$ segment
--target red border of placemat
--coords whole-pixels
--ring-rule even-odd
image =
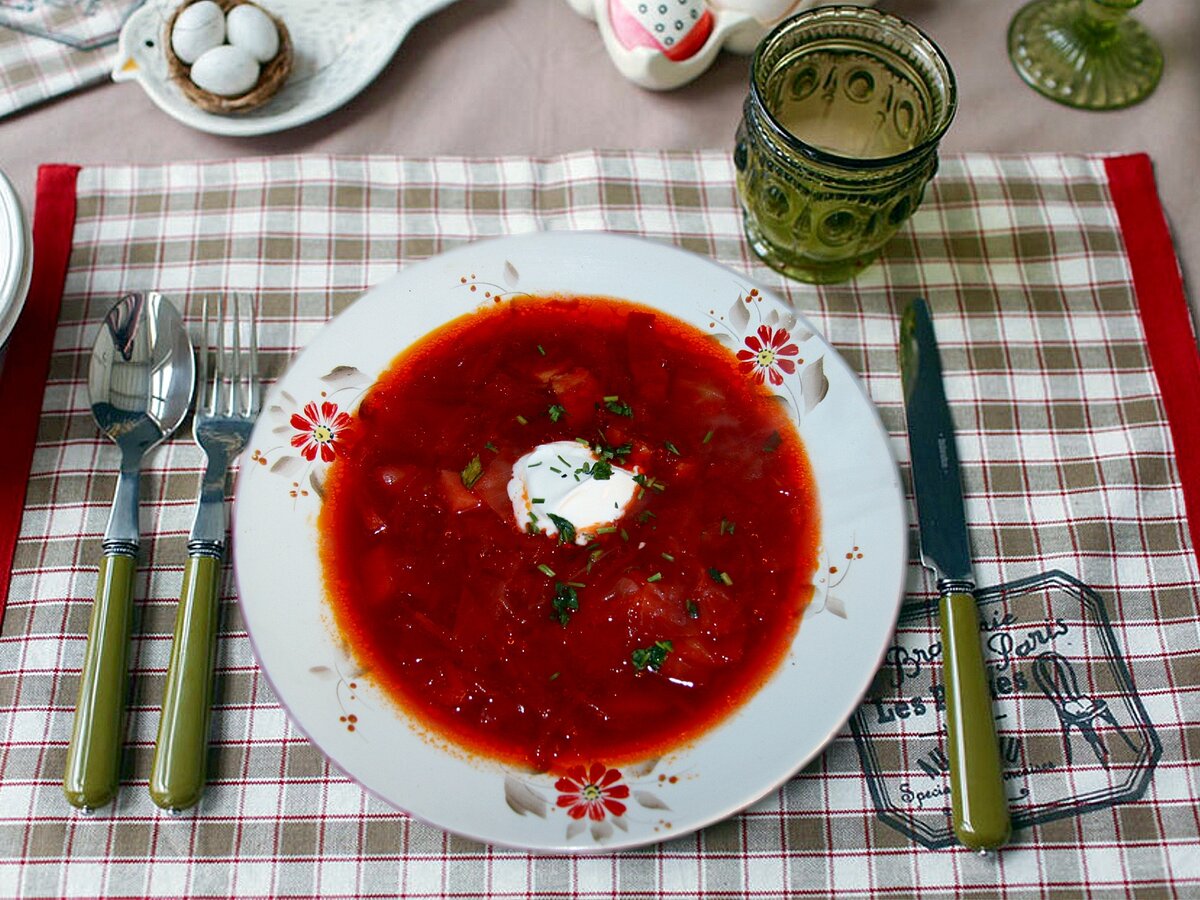
[[[79,166],[49,165],[39,167],[33,226],[33,269],[25,306],[9,339],[0,374],[0,396],[5,398],[6,461],[0,468],[0,619],[2,623],[11,580],[13,558],[24,507],[24,502],[47,381],[48,370],[72,242],[76,208],[75,184]]]
[[[1136,296],[1152,364],[1160,389],[1172,437],[1194,550],[1200,563],[1200,418],[1195,414],[1200,391],[1200,354],[1169,229],[1159,198],[1151,161],[1146,153],[1105,158],[1104,162],[1110,189],[1132,271]]]

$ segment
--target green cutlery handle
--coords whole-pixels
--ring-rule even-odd
[[[96,595],[94,599],[71,738],[68,746],[63,784],[65,796],[71,805],[89,811],[107,805],[114,797],[118,787],[123,730],[123,717],[127,678],[127,663],[132,611],[132,591],[137,552],[107,551],[100,561]]]
[[[996,849],[1006,843],[1012,831],[1002,773],[1000,754],[979,632],[978,608],[974,596],[968,592],[948,590],[940,598],[940,612],[954,833],[963,845],[976,850]]]
[[[218,593],[221,571],[221,558],[206,555],[189,557],[185,571],[182,592],[178,607],[159,727],[149,783],[150,795],[156,805],[170,812],[190,808],[199,801],[205,784],[209,722],[213,695],[213,679],[218,621]]]

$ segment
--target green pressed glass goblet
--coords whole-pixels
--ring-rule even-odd
[[[1119,109],[1139,102],[1154,90],[1162,74],[1163,58],[1161,50],[1146,30],[1127,13],[1142,0],[1035,0],[1018,11],[1009,28],[1008,45],[1010,57],[1020,76],[1039,93],[1072,107],[1095,110]]]
[[[882,248],[919,206],[927,183],[937,169],[937,145],[953,118],[957,104],[955,78],[942,52],[922,32],[899,18],[868,8],[839,6],[820,8],[781,22],[758,46],[751,65],[750,88],[736,136],[734,161],[746,235],[757,254],[772,267],[796,279],[813,283],[831,283],[850,279],[878,256]]]

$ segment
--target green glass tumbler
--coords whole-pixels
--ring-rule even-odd
[[[818,8],[783,21],[759,44],[751,63],[750,88],[736,136],[734,162],[746,236],[756,253],[770,266],[789,276],[812,284],[850,280],[877,257],[886,243],[916,210],[937,167],[938,144],[953,119],[957,104],[956,79],[943,53],[925,34],[905,21],[870,8],[839,6]]]
[[[1147,97],[1156,88],[1163,70],[1163,53],[1151,35],[1129,13],[1142,0],[1036,0],[1022,7],[1011,22],[1008,37],[1009,56],[1021,77],[1038,92],[1065,105],[1088,110],[1112,110],[1128,107]]]

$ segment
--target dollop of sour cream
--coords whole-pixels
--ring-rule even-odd
[[[588,446],[572,441],[558,441],[539,445],[516,461],[507,489],[518,528],[524,531],[534,528],[549,536],[558,536],[559,530],[550,516],[554,515],[571,523],[576,530],[575,543],[583,546],[594,537],[596,529],[610,525],[620,519],[633,498],[638,486],[634,479],[637,469],[631,471],[612,465],[610,478],[598,479],[589,474],[600,459]]]

